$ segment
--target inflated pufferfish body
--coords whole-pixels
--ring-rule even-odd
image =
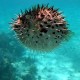
[[[26,10],[25,11],[25,12],[18,16],[17,20],[13,23],[13,28],[19,38],[23,44],[24,44],[28,47],[36,50],[47,51],[51,50],[55,48],[57,46],[64,40],[65,40],[68,35],[69,35],[70,31],[69,29],[68,31],[66,20],[65,22],[63,15],[62,17],[61,13],[58,12],[58,9],[54,9],[53,7],[43,6],[37,5],[37,7],[35,7],[29,10],[30,11]]]

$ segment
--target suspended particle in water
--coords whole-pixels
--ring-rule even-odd
[[[68,35],[69,37],[70,31],[67,26],[67,22],[65,21],[63,16],[62,15],[58,10],[59,9],[54,9],[54,7],[50,7],[42,5],[43,6],[38,5],[32,8],[33,9],[25,10],[25,12],[20,11],[23,13],[20,15],[18,15],[17,19],[13,21],[15,22],[11,23],[13,24],[13,28],[20,40],[24,45],[35,50],[48,51],[53,49],[57,46],[64,40],[65,40]]]

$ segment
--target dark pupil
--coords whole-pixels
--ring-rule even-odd
[[[26,17],[24,16],[23,15],[20,19],[22,22],[23,23],[26,21]]]

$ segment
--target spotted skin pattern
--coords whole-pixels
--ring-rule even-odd
[[[43,6],[37,5],[38,6],[34,7],[28,11],[29,10],[25,10],[25,12],[18,16],[16,20],[13,23],[13,28],[21,42],[26,46],[35,50],[39,50],[46,51],[51,50],[55,48],[57,46],[65,39],[66,39],[66,36],[69,35],[70,31],[70,29],[69,31],[67,27],[67,23],[64,19],[64,18],[60,12],[58,12],[58,9],[54,9],[53,7],[50,7],[42,5]]]

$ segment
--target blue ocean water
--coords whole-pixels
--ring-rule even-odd
[[[0,0],[0,80],[80,80],[80,17],[80,0],[23,0],[11,0]],[[21,8],[23,10],[28,9],[35,5],[40,4],[47,4],[48,2],[50,6],[54,6],[55,8],[59,8],[62,13],[63,11],[63,16],[64,14],[65,18],[69,24],[68,26],[71,31],[74,32],[73,38],[72,36],[69,40],[70,41],[65,42],[58,47],[54,50],[51,52],[45,53],[41,53],[41,54],[35,51],[35,52],[27,48],[25,48],[25,46],[21,44],[18,40],[14,35],[15,34],[12,30],[11,26],[10,26],[9,22],[11,22],[11,18],[17,17],[15,16],[19,13],[20,13]]]

